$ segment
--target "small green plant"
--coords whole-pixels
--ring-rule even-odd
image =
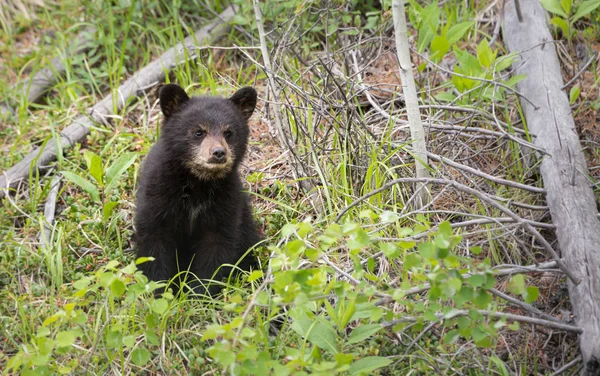
[[[551,18],[550,22],[558,28],[570,42],[577,32],[573,25],[580,19],[588,15],[600,6],[600,0],[586,0],[582,1],[566,0],[541,0],[541,3],[546,10],[556,16]]]
[[[121,175],[137,160],[137,153],[125,153],[111,163],[103,165],[101,158],[96,154],[85,149],[84,156],[87,166],[87,172],[93,179],[93,181],[73,172],[67,171],[61,171],[62,175],[69,181],[77,185],[90,195],[94,203],[102,204],[102,214],[103,222],[106,223],[110,218],[114,209],[120,202],[114,201],[108,199],[109,195],[118,182]]]

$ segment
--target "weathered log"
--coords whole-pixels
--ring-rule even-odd
[[[128,100],[142,93],[157,83],[164,80],[168,71],[185,60],[185,50],[189,47],[199,44],[209,45],[219,37],[224,35],[228,28],[226,23],[233,18],[236,8],[232,6],[223,11],[214,21],[199,29],[194,35],[188,37],[181,43],[170,49],[159,58],[144,67],[123,83],[114,94],[109,95],[92,107],[89,115],[81,115],[75,118],[69,126],[60,133],[60,140],[50,140],[42,150],[38,149],[32,151],[11,168],[0,176],[0,198],[4,195],[10,187],[15,187],[18,183],[27,179],[31,168],[43,169],[51,162],[56,159],[57,151],[61,152],[84,139],[90,132],[91,127],[96,123],[104,123],[109,115],[115,114]],[[188,51],[189,55],[194,55],[194,51]]]
[[[48,66],[43,68],[26,80],[16,86],[17,91],[20,92],[22,97],[27,97],[28,103],[37,103],[47,92],[64,74],[66,67],[61,56],[57,56],[51,60]],[[89,42],[91,38],[90,35],[94,33],[95,29],[90,27],[78,34],[70,48],[65,52],[70,55],[82,53],[90,49]],[[0,103],[0,118],[8,114],[14,112],[9,103]]]
[[[583,331],[580,337],[580,347],[584,365],[582,375],[600,375],[600,223],[595,199],[587,175],[588,171],[566,93],[562,91],[563,79],[553,39],[548,28],[548,17],[538,0],[520,0],[523,22],[519,22],[514,2],[509,0],[505,7],[503,33],[506,45],[510,51],[520,53],[521,59],[513,65],[516,74],[524,74],[528,77],[518,84],[518,89],[528,100],[521,101],[528,127],[535,135],[534,144],[546,152],[541,158],[540,170],[547,195],[546,200],[554,223],[562,257],[569,271],[575,276],[575,280],[568,279],[570,299],[576,323]]]

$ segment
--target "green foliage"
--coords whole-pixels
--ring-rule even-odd
[[[90,195],[94,202],[102,205],[102,214],[103,222],[107,223],[111,216],[115,207],[120,203],[117,201],[111,201],[106,198],[112,191],[121,176],[137,159],[138,155],[135,153],[125,153],[111,163],[103,166],[101,158],[92,151],[84,150],[84,156],[87,166],[87,172],[94,179],[91,181],[82,176],[70,171],[61,171],[62,175],[70,182],[78,186]]]
[[[106,359],[120,357],[124,360],[129,357],[135,365],[144,366],[151,358],[150,348],[156,350],[161,329],[160,322],[173,313],[168,310],[173,309],[173,295],[166,293],[160,298],[152,298],[150,293],[163,285],[153,282],[148,282],[145,276],[138,272],[134,263],[120,269],[117,262],[111,261],[95,272],[90,274],[66,287],[70,295],[67,303],[45,319],[28,341],[20,346],[19,351],[7,362],[7,370],[32,375],[67,374],[84,370],[96,350]],[[91,352],[82,349],[81,344],[91,345]],[[103,304],[98,305],[98,297],[102,297]],[[101,326],[91,326],[95,322]],[[140,336],[146,340],[139,341]]]
[[[471,340],[478,346],[488,348],[494,345],[498,329],[505,325],[504,320],[493,321],[481,314],[480,310],[494,310],[495,302],[487,290],[495,286],[495,279],[488,263],[474,263],[472,259],[458,255],[453,251],[460,241],[460,236],[453,235],[450,224],[445,222],[426,240],[416,243],[378,241],[358,223],[348,221],[341,225],[332,224],[322,231],[307,221],[284,226],[280,235],[289,240],[281,247],[271,246],[272,293],[262,290],[257,291],[251,301],[257,305],[269,307],[267,321],[280,317],[285,308],[292,332],[301,339],[281,338],[288,346],[286,351],[288,362],[283,366],[274,353],[267,348],[256,348],[261,341],[259,332],[239,316],[226,324],[210,325],[203,335],[203,341],[214,341],[208,352],[212,359],[224,370],[234,368],[237,374],[313,374],[366,374],[391,364],[391,359],[362,350],[390,324],[394,330],[406,329],[409,323],[417,332],[429,323],[440,325],[445,332],[443,346],[458,346],[462,340]],[[383,258],[394,266],[392,272],[375,274],[376,263],[362,262],[360,255],[367,254],[385,248]],[[347,266],[347,279],[328,260],[341,256],[335,249],[347,249],[352,263]],[[413,298],[409,291],[426,283],[429,287],[424,302]],[[403,313],[397,313],[378,303],[381,296],[403,306]],[[411,278],[391,287],[390,280],[410,273]],[[310,267],[299,267],[305,258],[311,261]],[[238,308],[242,312],[248,312],[252,305]],[[465,310],[469,313],[457,315]]]
[[[0,220],[0,296],[2,335],[0,367],[12,373],[35,374],[109,373],[234,374],[433,374],[433,365],[447,373],[478,374],[481,370],[465,352],[476,346],[492,372],[512,373],[494,352],[498,333],[504,326],[517,331],[520,325],[490,318],[481,311],[498,311],[498,302],[488,290],[498,285],[492,269],[495,235],[471,248],[447,222],[432,223],[429,214],[405,215],[411,190],[399,184],[375,195],[349,210],[340,224],[333,219],[355,199],[396,178],[412,173],[413,161],[402,161],[406,145],[399,145],[392,121],[375,142],[349,126],[343,104],[315,101],[341,82],[340,93],[347,92],[342,80],[322,81],[317,74],[322,68],[314,57],[343,61],[349,46],[357,46],[369,60],[373,40],[382,41],[390,26],[390,1],[327,1],[260,1],[274,60],[294,91],[282,85],[287,103],[286,111],[294,138],[302,136],[298,116],[306,115],[311,137],[295,139],[298,156],[309,155],[307,170],[319,174],[313,193],[324,198],[322,212],[316,212],[308,197],[297,190],[298,182],[256,167],[247,177],[258,208],[258,221],[266,233],[269,255],[261,253],[264,269],[251,272],[244,285],[232,285],[220,297],[194,300],[167,295],[153,296],[158,284],[148,283],[130,262],[131,219],[139,154],[143,154],[156,139],[156,110],[147,100],[129,103],[111,119],[110,128],[98,123],[83,146],[75,146],[56,164],[67,182],[61,192],[57,219],[48,244],[38,248],[36,235],[43,227],[39,211],[49,190],[48,178],[32,172],[27,195],[14,196],[15,203],[4,201]],[[33,147],[52,142],[64,126],[102,96],[115,92],[120,82],[228,5],[220,2],[143,0],[139,1],[47,3],[36,20],[18,20],[18,32],[35,36],[43,29],[59,30],[53,40],[44,36],[35,48],[16,48],[17,34],[0,35],[0,48],[9,76],[39,71],[50,57],[71,43],[73,36],[88,24],[96,26],[88,54],[63,57],[68,71],[43,104],[30,104],[7,85],[0,85],[4,98],[16,98],[17,112],[13,126],[0,129],[1,138],[11,151],[2,155],[2,165],[11,166]],[[453,78],[431,86],[432,99],[486,111],[486,104],[499,103],[494,116],[502,116],[501,108],[514,109],[513,87],[521,78],[504,75],[515,59],[489,40],[489,31],[478,21],[470,2],[421,3],[412,1],[407,9],[418,51],[439,66],[453,66]],[[168,78],[193,87],[200,94],[220,94],[245,81],[263,87],[265,75],[241,54],[260,59],[259,51],[205,50],[200,59],[177,66]],[[241,8],[233,22],[238,27],[225,38],[229,46],[255,46],[256,28],[252,1],[234,0]],[[508,292],[531,304],[540,293],[531,280],[513,276]],[[568,27],[593,4],[587,1],[570,5]],[[527,176],[511,158],[502,156],[517,177]],[[325,155],[315,137],[330,135]],[[364,111],[356,96],[348,98],[351,108]],[[582,89],[574,85],[569,96],[576,103]],[[354,71],[340,63],[335,69],[349,76]],[[297,93],[301,89],[312,100],[300,102]],[[418,70],[432,69],[430,62],[423,62]],[[366,116],[353,119],[366,124],[372,121]],[[313,72],[306,75],[304,61],[309,63]]]
[[[589,15],[600,6],[600,0],[585,0],[581,1],[567,0],[541,0],[542,6],[549,12],[557,16],[551,18],[550,23],[557,27],[566,37],[570,42],[577,32],[573,25],[580,19]]]

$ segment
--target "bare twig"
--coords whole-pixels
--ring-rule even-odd
[[[492,288],[487,290],[494,295],[509,302],[509,303],[519,307],[531,313],[539,316],[550,321],[561,322],[560,320],[539,310],[531,305],[521,301],[506,294],[496,289]]]
[[[576,333],[582,333],[582,328],[564,323],[562,323],[546,320],[513,314],[500,312],[495,312],[483,310],[479,310],[478,313],[487,317],[492,317],[497,319],[506,318],[507,320],[543,326]],[[392,327],[400,323],[410,323],[418,321],[417,317],[406,316],[398,319],[383,323],[382,326],[385,328]],[[453,310],[451,315],[447,317],[443,314],[435,314],[441,320],[450,319],[456,317],[467,316],[471,314],[471,310],[458,310],[454,311]]]
[[[429,158],[434,160],[439,161],[452,167],[463,170],[475,175],[486,179],[495,183],[512,187],[524,190],[535,193],[540,193],[544,194],[545,190],[542,188],[534,187],[527,185],[496,177],[483,172],[479,170],[473,168],[453,161],[449,159],[442,156],[437,155],[430,152],[426,152]]]
[[[262,19],[262,15],[258,0],[253,0],[256,21],[259,34],[260,46],[264,64],[264,69],[268,79],[268,82],[274,97],[273,105],[275,108],[274,113],[276,129],[276,134],[279,140],[280,146],[285,149],[289,149],[288,141],[283,129],[283,124],[281,120],[281,113],[277,101],[279,97],[279,89],[277,83],[274,78],[269,52],[265,37],[265,33]]]
[[[400,178],[391,181],[363,196],[362,196],[344,208],[336,218],[336,223],[340,220],[348,210],[357,205],[361,202],[397,184],[404,183],[408,183],[425,182],[433,184],[440,184],[450,186],[458,190],[475,196],[484,201],[490,205],[506,214],[527,229],[552,257],[556,261],[563,272],[575,283],[579,283],[579,279],[574,276],[564,264],[554,249],[542,235],[531,225],[507,208],[500,204],[494,199],[486,194],[452,180],[431,178],[427,179],[423,178]]]

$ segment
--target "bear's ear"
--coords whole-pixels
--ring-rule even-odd
[[[254,88],[250,87],[244,87],[237,91],[230,99],[239,109],[246,120],[250,118],[256,106],[257,100],[257,94]]]
[[[184,89],[179,86],[175,84],[169,84],[162,86],[159,92],[159,96],[160,106],[163,113],[166,117],[169,117],[176,112],[182,104],[186,102],[189,98]]]

